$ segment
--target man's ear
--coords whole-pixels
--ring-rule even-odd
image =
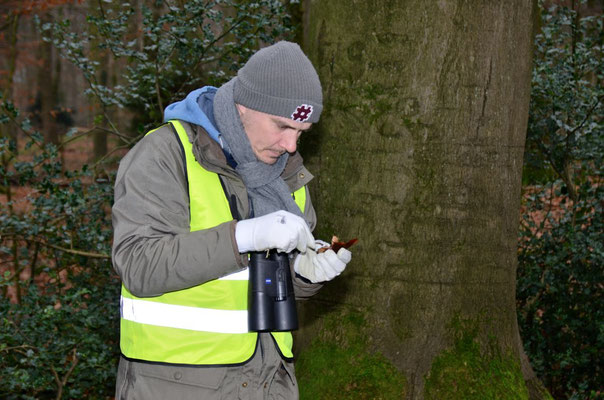
[[[245,114],[248,109],[244,106],[240,104],[235,103],[235,105],[237,109],[240,116],[241,118]]]

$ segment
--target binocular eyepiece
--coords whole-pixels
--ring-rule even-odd
[[[298,329],[298,319],[288,255],[271,250],[268,254],[264,252],[250,252],[248,302],[248,323],[249,331],[257,332],[270,331],[290,331]]]

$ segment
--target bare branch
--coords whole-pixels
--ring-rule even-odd
[[[56,398],[56,400],[60,400],[62,396],[63,387],[66,385],[68,380],[79,361],[77,357],[77,352],[75,346],[72,350],[72,360],[73,360],[69,369],[62,379],[59,384],[60,384],[58,392]],[[55,376],[55,380],[57,381],[58,380],[58,376],[54,370],[53,368],[53,373]]]
[[[99,253],[88,252],[80,250],[66,248],[48,243],[40,240],[34,239],[23,239],[29,242],[39,243],[40,244],[47,247],[53,248],[53,249],[68,253],[87,257],[105,259],[110,259],[111,257],[110,255]]]
[[[21,349],[35,349],[37,348],[26,344],[22,345],[14,346],[2,348],[1,347],[0,352],[5,351],[7,352],[12,351],[16,351],[20,352]]]
[[[121,146],[119,146],[113,149],[106,154],[91,166],[95,168],[100,164],[103,162],[114,153],[119,150],[127,148],[134,143],[140,139],[141,135],[138,135],[138,136]]]
[[[578,130],[582,128],[594,111],[601,102],[603,96],[599,96],[601,97],[597,98],[594,104],[589,110],[586,114],[585,117],[581,123],[570,132],[570,135],[574,135]]]
[[[116,130],[108,129],[103,127],[97,126],[93,126],[93,127],[66,140],[61,143],[60,146],[61,147],[85,136],[96,132],[101,131],[118,136],[121,139],[125,140],[129,140],[130,138],[129,136],[122,134]]]

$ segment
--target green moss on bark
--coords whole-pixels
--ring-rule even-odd
[[[405,378],[382,354],[371,351],[368,336],[365,332],[367,324],[363,315],[357,312],[351,312],[343,315],[335,313],[325,319],[323,328],[317,338],[299,355],[296,365],[296,373],[300,389],[300,398],[304,400],[373,399],[400,399],[405,397]]]
[[[433,399],[464,400],[488,400],[492,399],[511,400],[529,399],[528,391],[523,378],[520,365],[513,353],[502,353],[494,343],[490,345],[488,350],[482,349],[478,339],[478,329],[466,321],[460,322],[457,318],[453,324],[455,336],[455,343],[452,348],[441,353],[432,363],[432,367],[425,380],[424,399],[429,400]]]

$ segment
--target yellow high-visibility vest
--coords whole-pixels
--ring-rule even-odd
[[[248,332],[247,302],[248,298],[248,269],[190,288],[171,292],[159,296],[140,298],[133,295],[122,285],[120,304],[121,317],[120,344],[122,355],[132,359],[179,364],[208,365],[229,365],[245,363],[253,356],[258,338],[257,332]],[[184,150],[188,181],[190,205],[190,231],[208,229],[233,219],[227,199],[217,174],[206,170],[195,160],[186,131],[179,121],[170,121],[177,133]],[[271,332],[280,353],[286,359],[293,358],[292,348],[293,340],[290,332]],[[293,193],[297,205],[304,211],[306,192],[304,186]]]

